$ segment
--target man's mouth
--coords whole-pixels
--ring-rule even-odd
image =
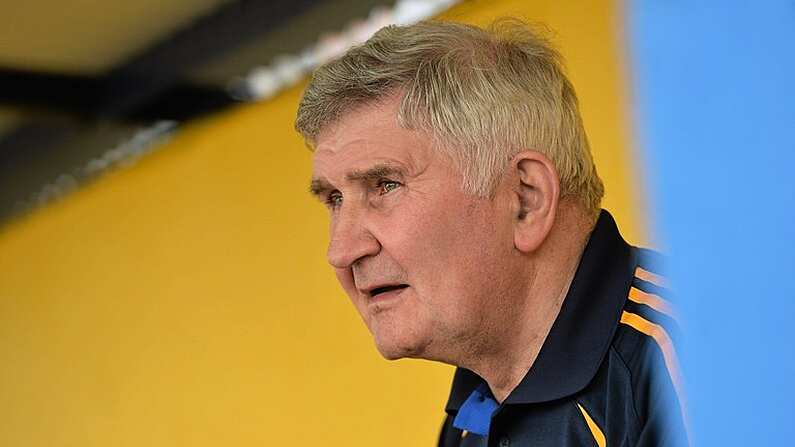
[[[374,298],[380,295],[387,294],[385,293],[402,290],[409,286],[406,284],[396,284],[394,285],[389,285],[381,286],[371,289],[368,293],[371,298]]]

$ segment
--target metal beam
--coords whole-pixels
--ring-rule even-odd
[[[16,106],[27,108],[44,108],[70,112],[85,116],[92,110],[96,108],[96,102],[103,89],[102,81],[94,78],[53,73],[49,73],[21,70],[10,68],[0,68],[0,104]]]
[[[317,0],[239,0],[223,6],[206,16],[199,19],[131,60],[108,75],[108,81],[100,102],[99,114],[110,118],[122,117],[128,112],[153,101],[158,95],[180,83],[191,70],[198,68],[250,41],[258,36],[279,26],[321,2]]]
[[[57,112],[66,113],[80,119],[97,120],[107,119],[100,111],[108,105],[103,103],[104,94],[111,88],[113,81],[105,77],[99,78],[85,76],[56,74],[0,68],[0,104],[32,109],[40,109],[48,113]],[[147,103],[141,103],[115,118],[124,121],[141,122],[145,123],[160,120],[169,120],[184,121],[218,110],[237,102],[226,90],[221,88],[184,84],[175,84],[160,92]]]

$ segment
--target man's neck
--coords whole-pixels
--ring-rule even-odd
[[[511,312],[506,312],[502,334],[495,338],[493,344],[478,355],[468,367],[486,380],[493,394],[498,402],[503,402],[518,385],[533,365],[560,311],[579,264],[580,259],[593,227],[593,221],[570,215],[570,210],[564,210],[560,223],[550,233],[548,244],[533,263],[529,293],[522,302],[516,304],[516,308]]]

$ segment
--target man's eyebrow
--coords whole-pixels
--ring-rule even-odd
[[[309,192],[314,196],[318,198],[335,189],[330,183],[323,179],[314,178],[316,179],[312,179],[309,188]]]
[[[354,170],[346,175],[346,179],[349,181],[368,181],[377,180],[385,177],[404,176],[405,173],[403,169],[395,165],[384,163],[377,164],[365,170]]]
[[[391,164],[381,163],[364,170],[355,170],[348,173],[345,177],[347,181],[354,182],[369,182],[386,177],[401,177],[405,175],[405,171],[400,167]],[[321,178],[316,178],[311,180],[309,188],[309,192],[313,195],[319,198],[336,189],[333,185],[326,180]]]

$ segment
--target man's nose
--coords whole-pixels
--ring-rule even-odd
[[[368,229],[362,212],[357,212],[353,210],[340,210],[340,214],[332,224],[330,232],[330,240],[327,252],[327,260],[334,268],[349,268],[358,260],[367,256],[377,255],[381,247],[379,242],[376,238]]]

